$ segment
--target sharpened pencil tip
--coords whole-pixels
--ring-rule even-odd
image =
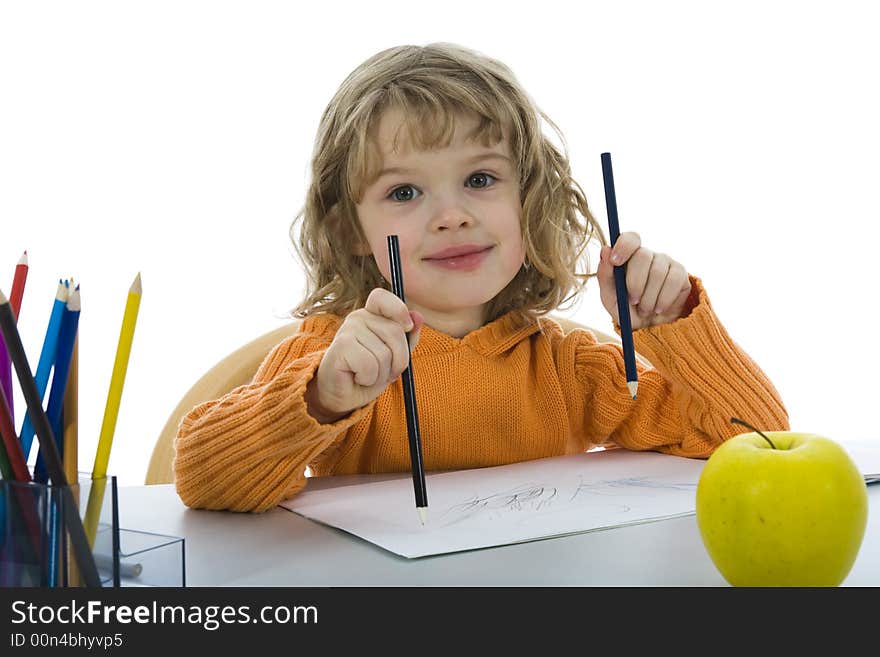
[[[19,261],[18,262],[19,265],[28,265],[28,260],[27,251],[25,250],[22,255]]]
[[[628,381],[627,386],[631,395],[632,399],[635,400],[637,395],[638,381]]]
[[[427,507],[417,507],[417,509],[420,519],[422,525],[425,526],[427,519]]]
[[[80,292],[78,284],[70,293],[66,302],[66,306],[68,311],[77,312],[81,310],[81,297]]]
[[[130,288],[130,293],[138,294],[142,294],[142,289],[141,276],[140,272],[138,272]]]

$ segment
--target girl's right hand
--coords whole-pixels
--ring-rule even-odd
[[[424,321],[420,313],[409,310],[399,298],[388,290],[377,288],[369,294],[364,308],[352,312],[346,317],[324,355],[315,376],[308,384],[305,395],[309,413],[321,423],[330,423],[367,404],[380,395],[385,388],[400,376],[409,364],[409,353],[406,333],[410,333],[409,348],[414,349],[418,341],[421,327]]]

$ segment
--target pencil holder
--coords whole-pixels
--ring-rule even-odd
[[[85,581],[80,572],[75,543],[71,539],[70,517],[78,518],[87,541],[87,549],[97,568],[101,586],[118,586],[119,579],[118,552],[119,538],[116,478],[112,476],[94,480],[87,474],[80,473],[78,481],[65,487],[36,482],[0,481],[0,518],[2,525],[0,536],[0,585],[7,587],[58,587],[83,586]],[[73,516],[67,507],[73,503],[77,514]]]
[[[126,587],[157,586],[164,587],[185,587],[185,538],[128,529],[119,529],[120,544],[118,552],[118,566],[120,578],[119,586]]]

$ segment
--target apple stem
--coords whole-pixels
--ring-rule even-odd
[[[737,418],[733,417],[729,420],[733,423],[742,425],[748,428],[762,436],[769,444],[772,449],[777,449],[773,442],[762,432],[758,429],[747,423]]]

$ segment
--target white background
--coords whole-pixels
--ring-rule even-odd
[[[646,247],[667,252],[703,279],[717,312],[733,337],[758,361],[780,390],[795,428],[836,438],[876,440],[874,369],[878,366],[876,245],[880,164],[877,19],[868,2],[502,2],[152,2],[0,2],[0,289],[9,294],[15,263],[26,248],[31,265],[19,326],[35,369],[58,278],[72,276],[81,283],[83,306],[80,322],[80,464],[89,471],[97,443],[126,295],[135,273],[142,272],[144,291],[109,467],[125,485],[142,483],[152,446],[176,402],[200,375],[230,350],[279,325],[303,292],[301,269],[290,249],[287,228],[303,202],[311,147],[320,114],[340,82],[360,62],[381,49],[405,43],[457,42],[505,61],[566,136],[574,170],[599,221],[606,225],[599,153],[612,152],[621,228],[640,232]],[[567,315],[609,332],[612,326],[591,284],[582,303]],[[17,427],[25,404],[15,397]]]

